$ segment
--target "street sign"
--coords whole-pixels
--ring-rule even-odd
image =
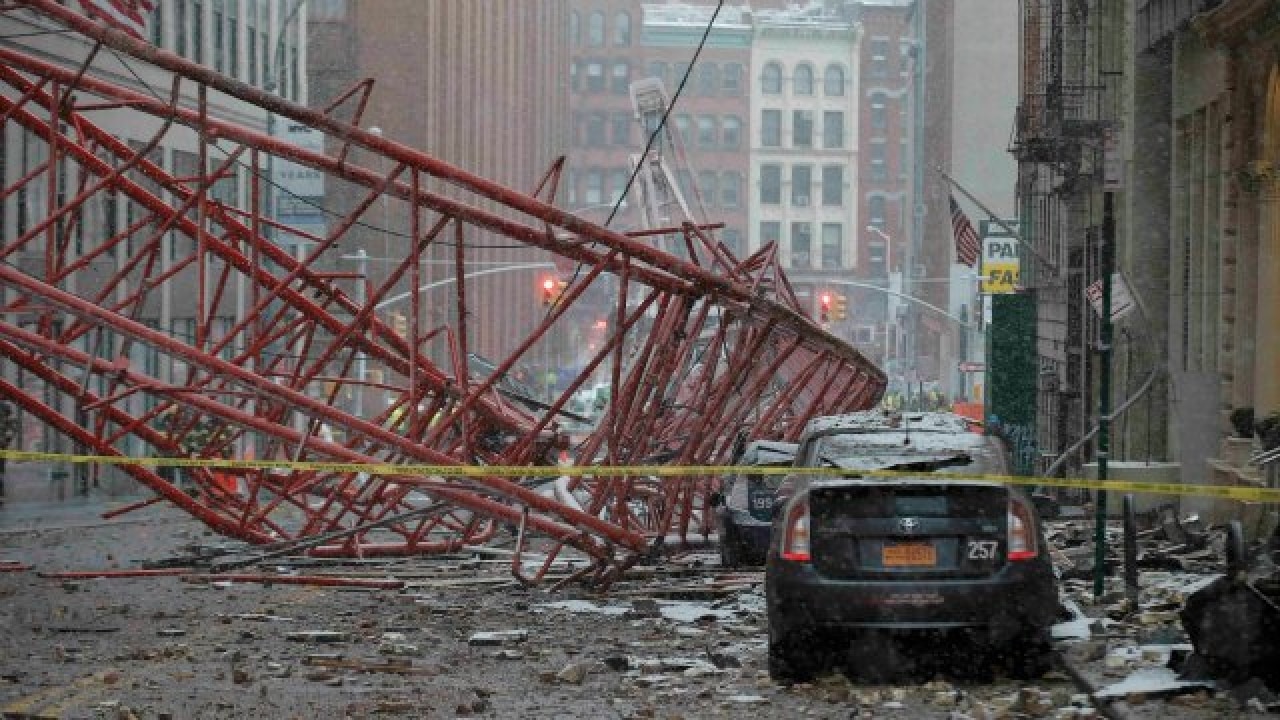
[[[1113,127],[1105,127],[1103,131],[1103,190],[1109,192],[1124,190],[1124,162],[1118,130]]]
[[[958,370],[962,373],[977,373],[985,371],[985,364],[981,362],[965,361],[958,363]]]
[[[1111,320],[1116,322],[1128,315],[1134,309],[1134,301],[1132,295],[1122,274],[1118,272],[1112,275]],[[1101,318],[1102,312],[1102,296],[1103,290],[1101,278],[1086,288],[1086,296],[1097,315]]]
[[[1020,284],[1020,259],[1019,244],[1017,238],[1002,226],[992,221],[982,221],[981,226],[983,237],[982,273],[981,292],[988,294],[1003,294],[1016,292]],[[1018,225],[1017,220],[1004,221],[1012,228],[1017,229]]]

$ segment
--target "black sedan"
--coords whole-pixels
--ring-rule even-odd
[[[1040,522],[1031,499],[1019,488],[980,479],[946,478],[947,473],[1007,475],[1006,452],[998,439],[969,433],[962,419],[942,412],[887,416],[880,412],[814,419],[802,435],[793,473],[782,483],[766,568],[770,675],[780,682],[804,681],[838,661],[851,670],[883,667],[886,646],[894,653],[910,635],[925,638],[924,654],[939,648],[934,636],[957,635],[1016,676],[1038,676],[1048,668],[1050,628],[1059,610],[1057,588]],[[902,471],[903,476],[876,476],[878,470]],[[818,467],[837,468],[836,474],[806,471]]]

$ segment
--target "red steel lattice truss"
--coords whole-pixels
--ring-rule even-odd
[[[590,429],[572,437],[569,450],[576,465],[724,464],[742,438],[794,439],[807,417],[873,407],[886,384],[882,371],[802,314],[771,245],[739,262],[705,228],[685,223],[682,256],[659,251],[642,233],[624,234],[582,220],[541,198],[554,196],[558,165],[534,195],[508,189],[365,130],[332,114],[298,106],[89,20],[49,0],[24,0],[16,5],[85,38],[92,51],[81,66],[66,66],[8,45],[0,46],[0,114],[43,144],[43,161],[0,189],[0,198],[22,197],[29,211],[19,231],[0,245],[0,353],[41,387],[0,378],[0,392],[87,452],[122,457],[131,446],[156,456],[235,457],[251,446],[259,459],[356,463],[517,466],[546,465],[566,445],[562,411],[593,375],[616,388]],[[256,544],[305,543],[312,554],[336,556],[443,553],[515,532],[518,552],[534,541],[546,562],[512,566],[518,577],[537,582],[566,546],[590,557],[581,579],[603,585],[660,546],[709,533],[711,477],[610,477],[606,468],[590,477],[428,476],[240,469],[230,486],[211,469],[192,468],[186,489],[150,466],[124,464],[122,471],[220,533]],[[455,278],[464,278],[463,229],[481,229],[579,266],[542,321],[509,355],[481,374],[469,369],[468,282],[452,283],[453,322],[421,331],[416,300],[408,327],[395,327],[373,310],[393,290],[413,281],[424,253],[454,237]],[[249,168],[250,198],[259,198],[270,161],[292,161],[361,191],[361,198],[299,259],[269,240],[273,233],[291,232],[251,199],[247,209],[220,202],[212,189],[234,163]],[[559,396],[538,402],[506,379],[576,307],[610,298],[608,330],[586,369]],[[383,285],[352,292],[353,278],[320,271],[318,257],[339,243],[383,197],[412,208],[402,260]],[[206,98],[217,92],[322,132],[330,141],[326,151],[310,151],[209,115]],[[169,99],[138,91],[85,71],[103,47],[145,65],[168,82]],[[147,320],[167,284],[170,292],[195,292],[194,337],[167,332]],[[152,161],[154,150],[180,131],[198,137],[201,171],[180,178]],[[93,123],[93,112],[124,108],[158,128],[146,146],[126,145]],[[358,414],[346,398],[365,381],[364,362],[388,369],[379,389],[392,399],[379,415]],[[134,208],[124,227],[91,219],[93,204],[121,198]],[[449,348],[447,362],[436,362],[420,349],[429,336]],[[236,292],[243,307],[230,325],[213,323]],[[384,173],[352,163],[352,147],[380,160]],[[195,88],[195,107],[178,104],[180,90]],[[138,364],[139,348],[162,361]]]

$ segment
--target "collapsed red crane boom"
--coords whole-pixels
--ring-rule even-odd
[[[105,27],[50,0],[21,0],[18,5],[99,45],[149,65],[172,82],[167,100],[10,46],[0,47],[0,116],[29,134],[47,159],[0,189],[0,199],[19,196],[33,211],[0,249],[0,354],[21,369],[23,381],[0,379],[0,391],[80,447],[99,455],[229,457],[251,449],[260,459],[453,466],[543,466],[566,444],[577,465],[724,464],[742,438],[793,438],[810,416],[870,408],[886,383],[879,369],[802,314],[771,245],[739,261],[702,226],[679,227],[688,257],[676,257],[637,237],[589,223],[534,195],[506,188],[329,115],[299,106]],[[605,582],[667,540],[708,533],[710,477],[660,478],[601,475],[555,479],[462,473],[431,476],[254,468],[228,479],[211,467],[191,470],[194,493],[145,465],[122,465],[130,476],[223,534],[255,543],[305,542],[316,555],[405,554],[450,551],[514,531],[518,550],[540,537],[546,561],[530,580],[538,579],[563,547],[589,555],[594,579]],[[464,229],[482,229],[580,267],[511,354],[477,369],[471,355],[464,235]],[[261,178],[270,161],[294,162],[358,192],[358,199],[305,254],[293,255],[270,238],[306,232],[286,226],[259,205]],[[402,259],[380,286],[351,292],[350,277],[324,271],[323,260],[378,202],[402,205],[410,221]],[[535,398],[510,375],[583,307],[598,316],[601,297],[610,303],[603,339],[580,374],[553,398]],[[415,319],[399,328],[376,310],[397,291],[416,286],[422,255],[453,241],[452,322],[427,330]],[[327,150],[308,150],[208,114],[207,94],[220,93],[321,132],[331,141]],[[94,111],[125,107],[157,130],[142,148],[120,141],[93,122]],[[612,391],[594,421],[575,434],[565,431],[570,403],[592,378],[606,378]],[[178,133],[195,134],[202,158],[194,175],[176,176],[150,154]],[[248,209],[218,199],[216,184],[238,165],[253,179]],[[387,372],[378,388],[390,401],[374,415],[350,403],[351,392],[371,387],[365,367],[372,362]],[[184,336],[156,321],[157,309],[180,301],[191,304],[195,326]],[[126,226],[91,220],[94,210],[123,200],[131,205]],[[352,162],[352,147],[382,159],[383,173]],[[176,102],[182,88],[195,85],[199,101],[194,109]],[[427,189],[428,180],[453,187],[448,196]],[[552,197],[559,166],[547,174]]]

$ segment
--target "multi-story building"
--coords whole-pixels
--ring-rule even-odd
[[[1280,411],[1280,227],[1280,141],[1280,21],[1272,1],[1230,0],[1188,4],[1162,0],[1145,0],[1135,8],[1132,69],[1135,109],[1126,128],[1132,166],[1126,204],[1132,216],[1127,244],[1121,246],[1121,262],[1146,307],[1150,350],[1142,345],[1121,349],[1121,371],[1140,375],[1153,365],[1166,371],[1153,388],[1151,401],[1138,403],[1121,426],[1120,446],[1138,454],[1179,463],[1184,481],[1228,483],[1257,482],[1260,475],[1277,472],[1274,460],[1264,469],[1248,460],[1255,447],[1247,438],[1232,439],[1231,414],[1250,408],[1258,420]]]
[[[308,97],[307,74],[306,0],[171,0],[156,4],[156,10],[147,17],[143,35],[153,44],[234,78],[305,104]],[[78,69],[93,49],[90,42],[78,34],[58,32],[46,19],[16,8],[0,15],[1,42]],[[196,323],[196,274],[188,267],[158,289],[156,302],[147,304],[139,318],[142,322],[188,341],[194,340]],[[48,163],[48,144],[15,122],[6,122],[0,133],[0,160],[6,186]],[[144,93],[169,92],[168,74],[122,54],[99,53],[85,72]],[[90,199],[84,209],[94,221],[74,226],[72,248],[82,248],[104,228],[127,228],[140,214],[139,207],[113,194],[101,193]],[[199,138],[193,133],[169,129],[148,158],[176,177],[201,176]],[[145,147],[162,128],[162,120],[120,107],[93,111],[91,119],[103,129],[137,149]],[[14,239],[45,218],[45,191],[29,192],[30,182],[0,204],[0,236]],[[262,132],[269,132],[271,119],[262,109],[216,92],[207,94],[208,115]],[[210,188],[210,196],[229,205],[248,208],[251,172],[245,163],[239,163]],[[181,365],[140,344],[133,347],[131,361],[164,378],[178,377]],[[227,299],[214,310],[209,332],[214,340],[233,326],[242,307],[241,300]],[[159,257],[164,273],[175,265],[175,258],[189,254],[192,240],[171,232],[164,240],[169,249]],[[11,260],[34,274],[44,273],[44,255],[20,252]],[[191,108],[198,104],[196,85],[182,83],[178,103]],[[216,143],[208,144],[208,170],[225,161],[227,152]],[[72,187],[77,169],[67,162],[59,170],[63,182]],[[41,433],[40,424],[27,422],[25,432]]]
[[[423,2],[419,0],[382,0],[367,2],[332,0],[317,6],[312,18],[312,55],[319,60],[310,67],[314,104],[325,105],[362,78],[374,78],[375,85],[361,122],[365,128],[507,187],[532,192],[560,156],[567,152],[570,126],[567,32],[572,28],[567,1]],[[467,286],[470,314],[468,346],[481,356],[504,357],[537,326],[544,312],[538,300],[543,271],[528,266],[551,263],[548,254],[475,229],[466,239],[466,261],[481,266],[510,268],[510,272],[495,272]],[[380,199],[366,214],[345,255],[346,272],[363,268],[371,281],[380,284],[393,264],[403,262],[410,249],[408,207],[396,199]],[[423,284],[443,287],[452,275],[452,247],[433,242],[424,261]],[[454,321],[451,291],[423,294],[422,330]],[[352,188],[326,188],[327,201],[338,211],[354,207],[362,193]],[[445,184],[436,184],[431,190],[464,199],[490,211],[500,211],[493,203],[479,200]],[[354,152],[351,160],[386,173],[392,170],[381,157]],[[438,342],[427,350],[446,365],[446,349]],[[386,306],[386,314],[405,313],[405,307]],[[408,298],[408,287],[396,289],[396,295]],[[550,366],[564,358],[546,355]]]
[[[755,14],[750,93],[752,117],[748,212],[750,247],[754,250],[766,244],[776,245],[800,300],[810,302],[816,317],[821,293],[843,294],[846,288],[837,282],[852,278],[866,259],[860,251],[859,156],[869,150],[859,144],[862,28],[851,14],[832,12],[820,4],[799,10],[761,11]]]

